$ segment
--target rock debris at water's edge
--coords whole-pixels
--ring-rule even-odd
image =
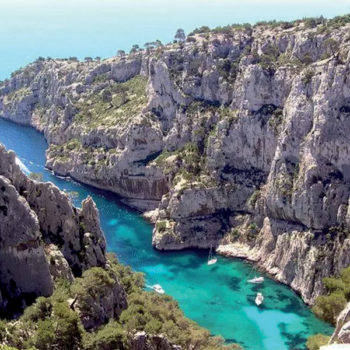
[[[349,24],[345,21],[339,25],[333,20],[308,27],[302,21],[291,25],[264,25],[236,28],[219,32],[198,32],[186,42],[122,57],[84,63],[73,60],[40,60],[17,72],[0,86],[0,116],[19,123],[31,125],[43,132],[50,146],[47,152],[47,166],[58,174],[71,176],[81,182],[118,193],[131,205],[145,211],[157,209],[151,217],[154,222],[153,245],[159,249],[207,248],[220,245],[219,251],[228,251],[232,244],[242,247],[232,253],[254,261],[280,281],[287,284],[300,293],[304,301],[310,304],[323,292],[322,278],[337,273],[350,262],[350,241],[348,237],[350,221],[349,133],[350,129]]]

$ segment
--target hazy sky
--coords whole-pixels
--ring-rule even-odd
[[[350,0],[0,0],[0,80],[9,75],[11,71],[33,60],[39,56],[63,57],[72,56],[99,56],[104,57],[114,55],[118,49],[128,50],[135,43],[142,45],[146,42],[158,39],[164,42],[171,41],[177,28],[184,28],[187,33],[197,27],[204,25],[212,27],[245,22],[254,23],[261,20],[291,20],[299,18],[322,15],[328,17],[350,13]]]

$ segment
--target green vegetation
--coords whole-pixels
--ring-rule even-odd
[[[234,82],[237,76],[239,63],[238,61],[232,61],[228,59],[224,59],[218,63],[218,70],[220,74],[225,80],[230,82]]]
[[[255,190],[249,199],[249,204],[254,207],[257,202],[261,197],[261,191],[259,190]]]
[[[339,28],[349,23],[350,23],[350,14],[349,14],[342,16],[338,16],[328,20],[327,22],[326,20],[327,27],[333,29]]]
[[[17,101],[21,100],[26,97],[32,94],[32,92],[30,89],[30,88],[23,87],[23,88],[18,89],[7,95],[7,99],[13,101]]]
[[[327,345],[330,339],[331,338],[322,334],[317,334],[308,338],[307,342],[306,346],[307,345],[308,350],[319,350],[321,346]]]
[[[38,173],[32,172],[27,176],[31,179],[35,181],[37,181],[42,182],[43,180],[43,175],[42,173]]]
[[[282,126],[283,120],[283,113],[282,109],[278,108],[274,110],[271,117],[268,122],[269,125],[273,128],[275,135],[278,135],[281,124]]]
[[[165,232],[166,230],[167,224],[166,226],[166,221],[158,221],[156,224],[156,229],[160,232]]]
[[[290,201],[292,197],[293,193],[293,178],[290,174],[285,172],[284,174],[280,173],[276,179],[275,181],[275,185],[276,187],[284,197],[284,200],[286,200]]]
[[[199,176],[203,168],[202,159],[197,143],[189,142],[181,149],[177,150],[173,152],[164,151],[154,160],[154,164],[164,168],[166,172],[169,171],[176,171],[179,176],[184,178],[189,181],[193,181],[197,177]],[[169,164],[168,165],[167,159],[175,155],[175,159]]]
[[[131,268],[120,265],[114,256],[110,254],[108,267],[104,269],[96,267],[84,272],[81,278],[77,278],[72,284],[67,281],[58,281],[54,294],[50,298],[39,297],[33,305],[27,308],[21,318],[15,322],[0,321],[0,342],[7,345],[2,345],[1,349],[11,350],[11,347],[29,350],[49,350],[53,349],[72,350],[93,350],[97,349],[108,350],[116,349],[125,350],[129,348],[130,339],[136,331],[145,331],[150,334],[164,334],[172,343],[180,345],[184,349],[212,350],[217,349],[238,349],[235,345],[225,347],[222,338],[211,337],[209,333],[185,317],[175,301],[170,297],[143,290],[144,283],[142,274],[132,272]],[[128,305],[127,309],[123,311],[119,319],[106,320],[106,324],[92,332],[88,332],[84,329],[78,314],[73,306],[75,302],[79,305],[80,314],[93,317],[94,308],[91,307],[91,300],[103,300],[106,291],[112,288],[117,280],[122,284],[127,295]]]
[[[342,270],[339,276],[335,277],[328,278],[324,278],[323,281],[324,286],[328,294],[318,297],[315,304],[313,308],[314,313],[319,317],[328,322],[335,324],[338,315],[344,308],[347,302],[350,301],[350,267]]]
[[[229,121],[230,125],[235,122],[238,121],[238,117],[237,110],[232,110],[231,108],[227,107],[221,106],[217,111],[221,119],[226,119]]]
[[[324,44],[326,48],[328,54],[331,56],[335,55],[335,54],[339,49],[339,44],[336,40],[332,38],[329,38],[325,40]]]
[[[75,116],[74,123],[78,123],[88,129],[92,129],[101,126],[113,126],[119,123],[125,122],[129,119],[139,114],[147,102],[146,91],[146,87],[147,79],[142,76],[137,76],[123,83],[115,83],[104,89],[99,93],[94,93],[92,92],[76,103],[79,113]]]
[[[249,226],[247,232],[247,237],[249,241],[253,241],[255,239],[259,232],[259,228],[257,224],[254,222],[252,222]]]
[[[210,28],[206,26],[202,26],[202,27],[196,29],[189,34],[191,36],[198,34],[203,34],[212,32],[213,33],[218,34],[233,35],[233,30],[248,30],[252,28],[251,24],[247,23],[241,24],[236,23],[238,24],[234,24],[225,26],[219,26],[215,28],[211,29]]]
[[[184,30],[180,28],[180,29],[177,30],[174,38],[176,42],[184,42],[186,40],[186,36]]]
[[[304,72],[304,75],[302,79],[302,82],[306,85],[311,83],[312,79],[315,74],[314,70],[310,68],[308,69]]]
[[[246,23],[244,24],[234,24],[222,27],[217,27],[211,30],[209,27],[205,26],[196,29],[188,35],[192,36],[198,34],[212,33],[223,34],[232,34],[233,30],[249,30],[256,27],[263,26],[268,26],[272,28],[280,28],[284,30],[292,28],[297,28],[301,24],[305,25],[301,28],[313,29],[311,28],[316,28],[324,31],[324,28],[328,30],[335,29],[339,28],[349,23],[350,23],[350,14],[342,16],[338,16],[331,19],[326,19],[323,17],[305,18],[300,20],[290,21],[278,21],[274,20],[270,21],[261,21],[252,26],[252,25]]]
[[[270,70],[276,68],[277,63],[280,53],[277,47],[273,45],[269,45],[264,49],[264,53],[260,56],[259,57],[259,63],[262,68],[266,70]]]
[[[71,160],[71,152],[81,150],[82,144],[81,146],[81,142],[78,139],[74,138],[61,145],[56,145],[52,144],[49,146],[49,150],[54,156],[56,161],[62,162],[63,163],[67,162]]]

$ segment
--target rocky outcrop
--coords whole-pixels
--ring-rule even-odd
[[[40,236],[39,224],[36,215],[30,208],[28,204],[18,193],[15,188],[7,178],[0,176],[0,206],[1,210],[0,214],[1,218],[0,223],[0,242],[1,246],[0,253],[0,288],[2,296],[1,305],[1,312],[7,311],[15,313],[21,311],[22,306],[22,298],[24,303],[26,298],[28,302],[32,302],[36,295],[50,295],[53,290],[53,285],[47,262],[45,256],[45,252],[40,240]]]
[[[331,338],[330,343],[331,344],[349,344],[350,347],[350,305],[349,303],[343,311],[342,311],[338,317],[337,321],[336,328]]]
[[[348,243],[350,224],[349,130],[350,126],[349,43],[349,17],[334,19],[220,28],[214,31],[203,29],[194,32],[185,43],[178,43],[101,61],[78,62],[74,60],[40,60],[17,72],[0,86],[0,117],[31,125],[44,133],[50,145],[47,154],[47,166],[58,174],[71,176],[85,183],[117,193],[129,204],[143,210],[153,209],[152,218],[155,222],[153,245],[159,249],[207,248],[220,245],[220,250],[232,256],[243,255],[298,291],[306,302],[312,303],[322,291],[322,277],[337,273],[349,264]],[[67,256],[70,264],[79,264],[75,258]]]
[[[99,216],[95,205],[91,198],[84,201],[81,210],[73,207],[67,195],[59,190],[51,183],[43,183],[31,180],[24,175],[17,164],[15,154],[11,151],[7,152],[4,147],[0,145],[0,262],[0,288],[2,297],[0,306],[1,314],[11,316],[21,311],[25,305],[31,303],[38,295],[49,296],[53,292],[54,280],[61,278],[71,280],[76,276],[80,276],[83,271],[94,266],[105,266],[106,261],[105,252],[105,239],[99,225]]]
[[[145,332],[139,332],[137,333],[136,333],[131,341],[130,348],[130,350],[181,350],[181,346],[173,345],[168,341],[169,340],[161,335],[150,335]]]
[[[123,287],[116,276],[112,271],[108,271],[108,265],[107,267],[107,271],[97,268],[93,268],[86,272],[81,279],[76,280],[72,288],[76,295],[75,299],[71,301],[71,308],[79,313],[84,328],[89,331],[93,331],[113,319],[118,319],[122,311],[128,308],[126,294]]]

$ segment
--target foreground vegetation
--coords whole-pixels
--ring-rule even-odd
[[[313,308],[314,313],[319,317],[325,321],[335,325],[338,317],[340,313],[345,307],[350,300],[350,267],[342,270],[339,276],[333,277],[328,277],[323,279],[323,283],[326,290],[326,294],[318,297]],[[316,334],[308,339],[307,346],[309,350],[318,350],[322,345],[326,345],[331,337],[320,334]]]
[[[205,350],[222,349],[238,349],[236,345],[224,346],[221,338],[211,337],[209,333],[184,316],[177,303],[171,297],[143,291],[144,283],[142,274],[132,272],[130,268],[119,264],[114,256],[109,256],[109,265],[107,269],[93,268],[83,273],[82,278],[77,278],[73,283],[63,280],[58,282],[54,293],[50,298],[39,297],[33,305],[27,308],[18,321],[0,321],[0,345],[0,349],[9,350],[13,349],[42,350],[56,349],[65,350],[83,349],[88,350],[98,349],[103,350],[129,349],[132,337],[138,331],[144,331],[152,335],[163,334],[171,343],[179,345],[184,349],[201,349]],[[122,284],[127,294],[128,308],[121,313],[119,320],[111,319],[101,327],[89,332],[84,329],[79,314],[72,306],[73,301],[79,299],[80,303],[80,312],[88,315],[93,309],[89,303],[92,298],[102,298],[105,290],[114,284],[117,279]]]
[[[344,309],[346,305],[350,300],[350,267],[342,270],[339,276],[335,277],[324,278],[323,282],[326,290],[327,294],[317,298],[315,305],[313,309],[316,315],[326,321],[335,325],[337,318],[340,312]]]

